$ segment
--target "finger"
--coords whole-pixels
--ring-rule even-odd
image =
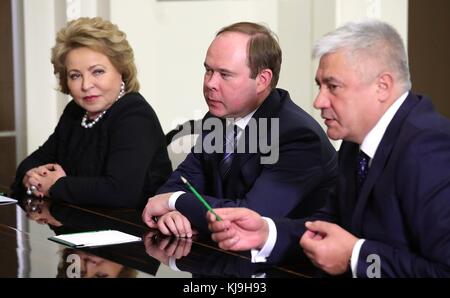
[[[167,235],[165,236],[171,235],[171,233],[169,229],[166,225],[166,221],[165,218],[161,217],[156,224],[157,229],[162,233],[160,234]]]
[[[28,177],[30,178],[28,179],[31,184],[33,185],[38,183],[42,178],[43,177],[36,172],[32,172]],[[32,178],[33,180],[34,181],[30,181]]]
[[[24,187],[28,188],[30,185],[28,181],[29,178],[26,174],[23,178],[22,183]]]
[[[53,171],[60,173],[65,176],[66,175],[64,169],[58,164],[53,164]]]
[[[39,180],[33,177],[32,176],[29,180],[29,185],[30,183],[29,189],[30,189],[32,194],[36,196],[38,196],[42,195],[42,192],[38,190],[42,187],[42,185]]]
[[[143,222],[146,222],[148,217],[147,214],[147,205],[146,205],[143,210],[142,215],[141,213],[141,218]]]
[[[211,222],[208,226],[209,230],[214,233],[223,231],[229,229],[231,225],[231,222],[227,220],[223,220],[219,222]]]
[[[56,169],[57,164],[53,163],[48,163],[50,164],[46,164],[41,167],[45,167],[48,171],[55,171]]]
[[[160,218],[159,219],[157,223],[157,227],[162,234],[165,235],[170,235],[174,234],[171,232],[169,225],[168,227],[168,222],[170,223],[171,219],[168,220],[167,217],[168,216],[164,216]]]
[[[183,226],[184,231],[184,235],[183,233],[182,237],[186,237],[191,238],[193,234],[192,231],[191,224],[188,219],[184,216],[181,217],[181,218]]]
[[[46,170],[52,171],[56,171],[62,169],[62,168],[59,164],[55,163],[48,163],[50,164],[46,164],[45,167],[48,169]]]
[[[186,235],[185,220],[184,222],[185,217],[180,213],[176,212],[174,214],[173,212],[172,218],[174,222],[176,230],[177,236],[177,237],[181,237],[184,238],[186,237]]]
[[[150,230],[146,232],[143,236],[144,239],[151,239],[158,233],[154,230]]]
[[[311,237],[311,231],[307,230],[302,236],[300,239],[299,243],[300,245],[304,250],[310,248],[310,242],[309,244]]]
[[[172,238],[169,244],[166,248],[165,250],[165,254],[168,256],[172,256],[176,257],[177,251],[177,249],[179,245],[179,242],[183,239],[176,238]]]
[[[152,243],[152,234],[151,236],[148,234],[146,234],[143,238],[144,245],[146,248],[150,246]]]
[[[151,228],[157,228],[157,224],[154,220],[152,215],[150,211],[146,206],[142,214],[142,219],[145,224]]]
[[[29,179],[32,173],[33,173],[32,170],[29,170],[29,172],[28,170],[24,176],[22,181],[24,186],[26,187],[30,187]]]
[[[223,219],[227,219],[230,221],[232,221],[240,219],[244,216],[248,216],[252,211],[246,208],[215,208],[217,209],[213,209],[215,213],[221,217],[223,221]],[[211,222],[217,221],[215,215],[210,212],[208,212],[208,220]]]
[[[303,233],[303,237],[307,237],[308,238],[313,239],[317,233],[313,231],[309,230],[306,230],[304,234]]]
[[[26,172],[26,176],[28,176],[28,177],[32,175],[33,173],[38,174],[37,169],[38,168],[34,168],[32,169],[31,169]]]
[[[216,217],[212,212],[208,211],[207,214],[207,221],[211,223],[215,222],[216,221]]]
[[[177,259],[179,259],[183,257],[184,252],[184,248],[186,244],[186,238],[178,238],[176,242],[174,241],[176,244],[176,248],[173,254],[173,256]]]
[[[49,172],[47,168],[45,166],[42,166],[38,167],[36,172],[41,176],[44,176],[45,177],[48,173]]]
[[[29,176],[30,174],[34,172],[35,169],[32,169],[28,170],[25,174],[25,176]]]
[[[183,254],[181,255],[186,256],[190,253],[192,245],[192,239],[188,238],[189,239],[185,239],[185,245],[183,247]]]
[[[158,245],[158,248],[163,251],[165,251],[168,246],[170,243],[171,238],[167,237],[163,238],[162,238]]]
[[[233,238],[236,234],[236,230],[232,229],[228,230],[225,230],[221,232],[215,233],[214,232],[211,236],[212,240],[219,243],[231,238]]]
[[[38,191],[34,191],[33,193],[36,197],[43,198],[44,198],[45,194],[42,192]]]
[[[31,182],[30,184],[29,179],[30,177],[26,175],[25,177],[24,175],[23,182],[22,180],[24,187],[29,188],[31,186]]]
[[[312,238],[315,240],[322,240],[325,238],[319,233],[315,233],[314,237]]]
[[[149,227],[157,229],[157,217],[153,214],[152,209],[150,206],[150,202],[148,202],[142,214],[142,218],[143,220]]]
[[[311,222],[309,221],[305,223],[306,228],[309,230],[313,231],[322,235],[326,235],[330,228],[331,228],[332,224],[324,221],[317,221]]]
[[[240,239],[238,236],[234,236],[234,237],[226,239],[226,240],[219,242],[218,243],[218,244],[220,248],[225,250],[229,250],[233,249],[234,246],[238,243]]]

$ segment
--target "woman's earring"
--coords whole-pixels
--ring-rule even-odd
[[[123,96],[125,92],[125,84],[122,80],[120,90],[120,94],[118,95]]]
[[[125,83],[122,81],[121,83],[120,90],[119,94],[116,100],[116,101],[122,97],[125,93]]]

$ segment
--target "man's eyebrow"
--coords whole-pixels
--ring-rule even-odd
[[[230,70],[223,68],[219,68],[215,69],[209,66],[208,64],[204,63],[204,67],[207,69],[222,73],[230,74],[234,74],[234,72]]]
[[[327,84],[333,83],[342,84],[342,82],[334,77],[332,76],[328,76],[330,77],[326,77],[322,79],[322,83]],[[316,83],[319,85],[320,85],[320,82],[318,78],[315,78]]]

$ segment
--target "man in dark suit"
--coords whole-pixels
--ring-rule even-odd
[[[344,140],[339,151],[339,172],[337,197],[330,197],[325,208],[312,217],[303,220],[275,219],[276,226],[269,227],[270,219],[263,219],[253,211],[241,208],[215,210],[224,219],[220,222],[209,216],[213,239],[224,249],[238,250],[255,249],[266,252],[264,256],[274,261],[301,251],[298,246],[299,239],[304,252],[316,266],[331,274],[350,272],[356,277],[450,277],[450,121],[435,112],[429,99],[409,92],[411,85],[406,53],[400,35],[389,25],[379,21],[366,21],[358,23],[350,23],[322,37],[314,47],[314,56],[321,59],[316,75],[316,80],[320,90],[314,104],[322,113],[329,138]]]
[[[205,60],[204,93],[209,112],[203,120],[203,129],[196,145],[186,159],[174,172],[170,178],[158,191],[159,195],[150,198],[143,213],[143,221],[151,227],[158,227],[163,233],[190,237],[192,233],[191,225],[201,232],[207,232],[206,209],[181,181],[180,176],[185,177],[198,191],[212,207],[247,207],[267,216],[296,218],[310,214],[323,205],[324,199],[335,184],[337,175],[337,159],[335,151],[319,124],[291,100],[288,91],[276,88],[281,64],[281,50],[272,32],[266,27],[253,23],[244,22],[233,24],[220,30],[208,49]],[[237,132],[228,136],[230,122]],[[265,145],[272,150],[267,152]]]

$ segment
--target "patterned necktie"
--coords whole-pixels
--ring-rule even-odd
[[[236,146],[238,129],[236,125],[231,125],[234,127],[232,128],[228,128],[226,132],[224,143],[224,151],[223,156],[219,164],[219,168],[222,179],[225,179],[229,172],[231,168],[232,162],[233,160],[234,150]]]
[[[369,171],[369,165],[370,157],[360,150],[358,154],[357,161],[357,196],[360,196],[359,195],[364,183]]]

